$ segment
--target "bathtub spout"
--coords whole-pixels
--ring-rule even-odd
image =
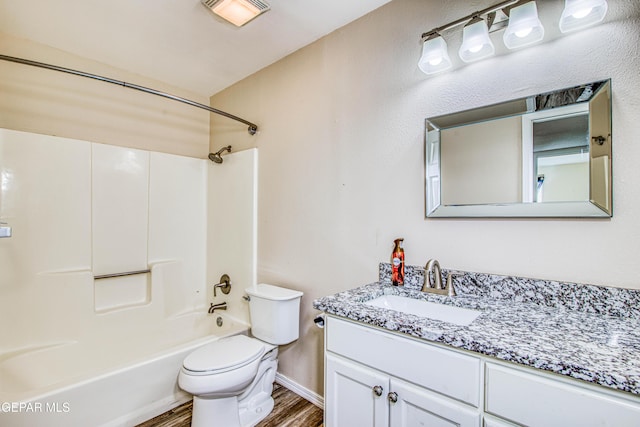
[[[211,303],[211,305],[208,311],[210,314],[215,312],[215,310],[227,310],[227,306],[226,302],[222,302],[224,303],[216,304]]]

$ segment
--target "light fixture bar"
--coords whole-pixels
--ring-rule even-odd
[[[505,47],[512,50],[526,47],[543,41],[545,33],[543,25],[538,15],[536,0],[506,0],[477,11],[421,34],[422,54],[418,62],[418,68],[428,75],[451,69],[452,64],[449,57],[447,45],[441,33],[463,25],[462,43],[457,54],[463,62],[468,63],[484,59],[494,54],[495,50],[490,34],[500,30],[505,30],[502,38]],[[562,33],[573,32],[602,21],[607,11],[607,0],[564,0],[565,6],[559,24]]]
[[[497,4],[478,11],[472,13],[464,17],[446,24],[442,26],[435,28],[429,31],[422,34],[421,38],[423,41],[431,35],[435,33],[439,33],[446,30],[465,24],[473,18],[491,13],[523,1],[524,0],[508,0]]]

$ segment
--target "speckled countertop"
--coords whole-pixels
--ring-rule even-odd
[[[548,371],[611,388],[640,395],[640,291],[610,288],[463,272],[454,279],[458,296],[450,297],[420,292],[422,270],[408,268],[406,286],[396,287],[388,282],[388,264],[380,264],[380,281],[316,300],[312,303],[316,309],[335,315],[435,342],[441,343],[515,363]],[[482,311],[481,315],[468,326],[459,326],[449,323],[371,306],[363,303],[384,294],[405,296]],[[555,288],[574,288],[572,292],[550,297],[547,293]]]

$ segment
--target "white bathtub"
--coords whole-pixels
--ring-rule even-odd
[[[178,373],[185,356],[196,348],[225,336],[246,333],[249,326],[228,316],[215,314],[191,313],[177,317],[146,337],[127,338],[125,332],[122,339],[99,337],[93,342],[60,342],[0,355],[0,427],[40,427],[63,426],[68,427],[133,426],[189,400],[191,396],[180,390],[177,384]],[[219,328],[215,320],[221,316],[224,324]]]

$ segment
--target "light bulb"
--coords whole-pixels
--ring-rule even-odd
[[[529,46],[542,40],[544,36],[544,28],[538,17],[536,4],[533,0],[513,8],[510,12],[509,23],[503,37],[506,48],[513,49]]]
[[[422,55],[419,61],[418,66],[424,73],[429,75],[444,71],[448,69],[452,66],[447,50],[447,45],[444,39],[438,34],[434,32],[423,44]]]
[[[459,57],[465,62],[471,62],[483,59],[494,54],[494,47],[489,36],[487,24],[482,18],[476,16],[463,27],[463,39],[462,44],[459,50]]]
[[[532,26],[515,32],[515,35],[520,38],[524,38],[528,36],[533,30]]]
[[[572,14],[572,17],[577,19],[581,19],[586,17],[587,16],[592,12],[593,8],[591,7],[587,8],[586,8],[579,10]]]
[[[608,5],[606,0],[565,0],[565,5],[560,19],[559,26],[562,33],[566,33],[579,30],[598,23],[604,19],[608,9]]]

